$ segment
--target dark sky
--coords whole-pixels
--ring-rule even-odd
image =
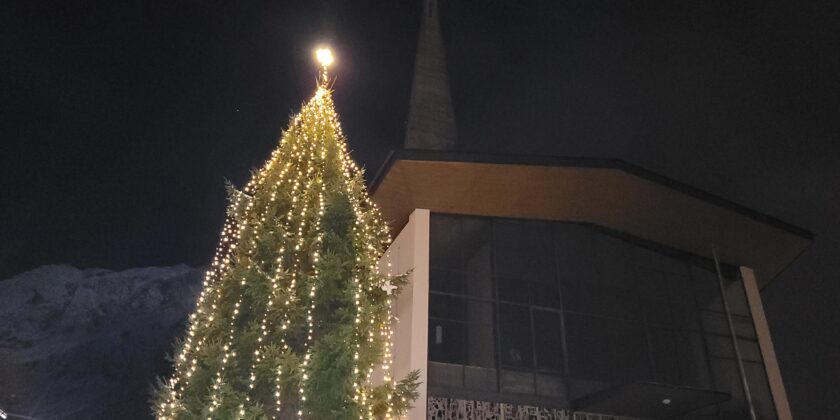
[[[329,42],[336,51],[336,103],[356,159],[373,172],[402,140],[420,9],[419,1],[343,2],[148,1],[6,2],[0,20],[0,278],[46,263],[115,268],[181,263],[205,265],[215,246],[225,207],[224,179],[240,184],[269,155],[289,117],[314,90],[312,50],[318,42]],[[763,293],[797,419],[832,418],[840,411],[840,393],[833,384],[840,373],[840,304],[840,74],[840,10],[834,1],[595,1],[445,1],[441,9],[461,149],[484,152],[620,158],[813,231],[817,242]]]

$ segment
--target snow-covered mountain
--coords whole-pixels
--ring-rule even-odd
[[[65,265],[47,265],[0,282],[0,407],[7,412],[39,419],[147,419],[151,417],[148,401],[157,376],[166,375],[170,368],[165,355],[171,353],[173,340],[183,332],[186,318],[193,307],[201,284],[201,270],[183,266],[138,268],[118,272],[101,269],[79,269]]]

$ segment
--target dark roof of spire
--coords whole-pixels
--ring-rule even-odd
[[[414,149],[450,150],[455,149],[456,129],[446,65],[442,34],[438,14],[438,5],[436,0],[425,0],[421,21],[406,131],[405,148]]]

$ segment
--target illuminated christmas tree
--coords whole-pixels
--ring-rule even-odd
[[[315,94],[293,118],[270,158],[241,191],[230,187],[230,203],[217,252],[209,269],[195,311],[191,314],[186,335],[176,346],[173,376],[159,386],[152,407],[158,419],[344,419],[393,418],[404,412],[416,396],[417,372],[399,381],[390,377],[391,343],[391,300],[406,280],[406,276],[388,277],[377,270],[378,261],[389,241],[388,230],[366,192],[362,172],[350,158],[334,106],[326,70],[333,58],[328,49],[316,52],[322,68]]]

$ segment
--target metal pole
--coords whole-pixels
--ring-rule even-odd
[[[715,248],[713,246],[713,254],[717,275],[719,282],[719,286],[722,302],[732,341],[740,376],[742,381],[745,397],[749,410],[751,420],[757,420],[749,386],[746,376],[744,366],[741,357],[736,333],[729,306],[726,297],[725,289],[718,256]]]

